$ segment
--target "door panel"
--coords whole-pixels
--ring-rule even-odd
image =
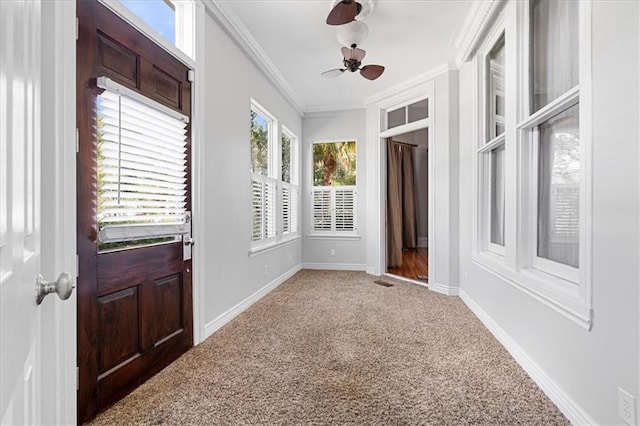
[[[191,261],[183,261],[183,247],[181,241],[143,247],[104,252],[98,250],[97,208],[97,171],[96,98],[100,91],[94,87],[96,77],[107,77],[159,103],[190,116],[191,84],[188,80],[188,68],[179,62],[122,20],[96,0],[78,0],[79,33],[77,67],[78,125],[80,136],[78,195],[78,243],[80,270],[78,285],[78,333],[80,380],[79,399],[79,420],[85,422],[118,400],[178,357],[193,345],[191,274]],[[190,135],[187,126],[187,157],[186,210],[190,210]]]
[[[35,279],[40,270],[40,225],[38,212],[40,205],[40,80],[40,23],[41,5],[39,1],[24,2],[0,2],[0,90],[2,94],[0,104],[0,350],[0,423],[5,424],[35,424],[41,422],[39,406],[41,371],[38,364],[42,348],[39,337],[41,316],[41,308],[36,305],[34,295]]]

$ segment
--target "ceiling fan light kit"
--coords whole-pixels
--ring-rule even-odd
[[[343,58],[343,64],[344,68],[339,68],[326,71],[321,74],[323,77],[334,78],[342,74],[346,71],[354,72],[359,71],[362,76],[369,80],[374,80],[381,76],[386,67],[379,65],[367,65],[361,68],[361,63],[367,53],[364,50],[356,47],[368,36],[368,26],[360,20],[370,13],[373,7],[373,0],[335,0],[332,4],[331,10],[327,18],[326,23],[330,25],[340,25],[336,36],[338,41],[344,46],[341,51]]]

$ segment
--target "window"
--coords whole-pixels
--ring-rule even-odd
[[[590,328],[592,321],[591,280],[588,268],[581,267],[589,262],[588,238],[592,222],[589,208],[591,183],[589,162],[584,160],[591,155],[590,128],[591,106],[582,94],[591,92],[590,37],[579,37],[582,30],[590,31],[591,3],[578,1],[528,0],[507,3],[476,56],[479,85],[478,122],[483,124],[478,131],[477,165],[477,225],[475,262],[502,277],[508,282],[585,328]]]
[[[298,142],[293,133],[283,126],[282,130],[281,145],[281,179],[282,207],[281,212],[282,232],[283,236],[291,235],[297,233],[298,229],[299,188],[296,168],[297,150]]]
[[[97,98],[97,153],[98,157],[97,184],[97,221],[99,233],[99,250],[107,250],[175,240],[175,236],[183,232],[187,214],[186,208],[187,182],[186,157],[187,153],[186,136],[187,117],[142,96],[102,76],[98,81],[98,86],[105,89]]]
[[[416,102],[409,104],[388,112],[387,115],[387,129],[394,128],[428,118],[428,99],[423,99]]]
[[[536,223],[536,236],[528,235],[535,247],[531,266],[535,268],[572,281],[578,281],[577,270],[579,266],[580,162],[578,63],[578,1],[554,2],[546,0],[535,0],[530,3],[531,69],[531,83],[529,95],[530,114],[521,127],[531,149],[527,161],[536,178],[534,182],[535,192],[530,208]]]
[[[195,9],[194,1],[180,0],[101,0],[109,7],[115,10],[120,14],[126,16],[137,27],[166,49],[174,53],[181,52],[193,60],[195,49],[194,37]]]
[[[278,182],[271,159],[274,150],[273,131],[275,120],[267,111],[253,100],[250,111],[250,159],[252,210],[252,240],[253,246],[275,241],[277,232],[276,228],[277,206],[276,202]]]
[[[356,231],[356,141],[346,141],[342,142],[313,143],[313,157],[312,232],[323,233],[343,233]]]
[[[289,130],[283,126],[279,144],[277,136],[277,120],[268,111],[252,100],[250,112],[250,163],[251,185],[251,233],[252,249],[289,238],[298,234],[299,203],[298,166],[297,158],[298,152],[298,138]]]
[[[479,237],[481,250],[487,250],[500,255],[505,255],[505,115],[504,81],[505,77],[505,34],[502,32],[489,39],[488,47],[481,54],[483,59],[481,73],[483,77],[484,105],[483,114],[485,125],[482,130],[482,135],[479,151],[479,166],[482,177],[482,184],[480,188],[480,206]]]

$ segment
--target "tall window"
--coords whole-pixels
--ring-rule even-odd
[[[275,149],[274,136],[275,119],[263,108],[253,101],[250,112],[250,142],[251,162],[250,166],[251,176],[252,214],[252,240],[253,246],[275,241],[277,232],[276,220],[277,216],[277,187],[278,179],[271,160]]]
[[[252,248],[257,248],[266,244],[275,243],[284,239],[293,237],[298,234],[299,202],[298,163],[298,139],[290,130],[283,126],[279,141],[277,135],[277,120],[265,109],[252,99],[250,114],[250,163],[251,185],[251,210],[252,214],[251,229]]]
[[[298,173],[296,166],[298,140],[293,133],[283,126],[281,140],[281,178],[281,212],[282,232],[283,236],[291,235],[298,231],[299,185],[298,184]]]
[[[340,142],[318,143],[313,144],[313,165],[312,228],[313,232],[337,233],[352,232],[356,230],[356,141],[351,141]]]
[[[533,0],[530,5],[531,69],[530,104],[530,115],[523,126],[532,146],[532,154],[529,159],[536,181],[532,182],[536,189],[532,210],[536,220],[537,238],[532,238],[535,242],[533,266],[564,278],[577,279],[577,274],[565,267],[579,268],[580,170],[579,99],[578,78],[578,1],[565,1]]]
[[[482,183],[480,189],[480,240],[481,250],[488,250],[504,256],[505,236],[505,85],[505,35],[503,31],[491,40],[486,49],[481,53],[484,94],[484,125],[482,131],[483,136],[478,150],[479,156],[479,164],[482,176]]]

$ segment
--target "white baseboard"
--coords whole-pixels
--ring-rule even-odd
[[[435,283],[429,283],[428,285],[429,289],[437,293],[438,293],[450,296],[458,296],[459,294],[459,287],[452,286]]]
[[[366,271],[368,267],[364,264],[355,264],[333,263],[310,263],[306,262],[302,264],[303,269],[322,270],[329,270],[352,271]]]
[[[377,272],[375,267],[366,266],[366,268],[365,270],[367,274],[372,275],[378,276],[379,274]]]
[[[213,320],[205,324],[205,339],[210,336],[237,316],[274,289],[302,269],[302,265],[299,264],[278,277],[254,293],[225,312]]]
[[[419,248],[428,248],[428,237],[418,237],[418,241],[417,243]]]
[[[579,405],[556,384],[532,358],[495,322],[463,289],[459,289],[459,295],[462,300],[504,347],[540,388],[569,420],[573,425],[593,425],[597,424],[585,411],[585,410]]]

